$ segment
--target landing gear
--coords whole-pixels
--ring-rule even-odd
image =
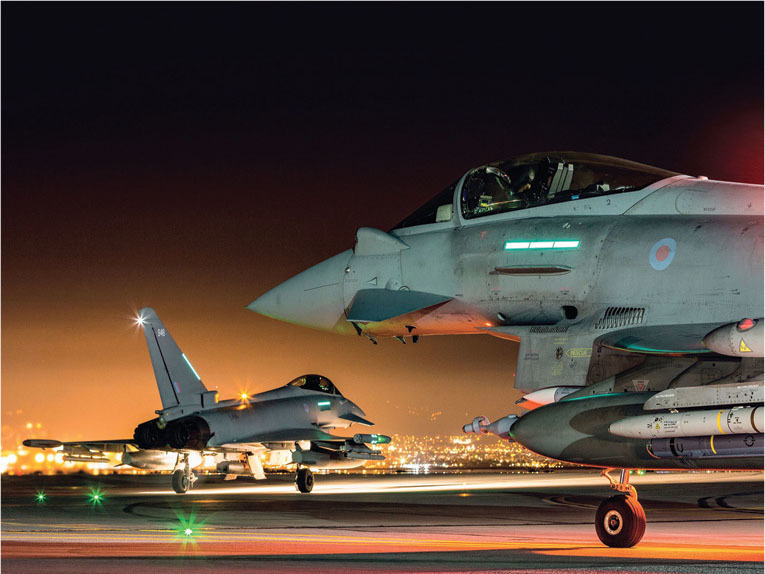
[[[604,544],[611,547],[628,548],[637,544],[643,537],[646,525],[646,519],[644,511],[637,499],[628,495],[616,495],[602,502],[597,510],[595,526],[598,537]]]
[[[302,493],[309,493],[313,490],[314,481],[313,474],[309,468],[299,468],[297,472],[295,481],[297,490]]]
[[[646,518],[644,510],[638,501],[636,489],[629,484],[629,470],[621,469],[619,482],[608,474],[615,469],[606,469],[601,474],[609,480],[611,488],[618,490],[623,493],[609,498],[601,503],[597,509],[595,523],[596,531],[599,538],[605,545],[612,547],[627,548],[636,545],[643,537],[646,525]]]
[[[179,494],[185,494],[193,485],[197,478],[191,469],[188,454],[184,454],[182,459],[179,458],[176,468],[172,476],[172,486],[174,491]]]
[[[183,469],[178,469],[173,472],[172,478],[172,486],[174,491],[179,494],[184,494],[189,490],[190,486],[190,482],[186,476]]]

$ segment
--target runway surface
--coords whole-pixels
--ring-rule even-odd
[[[608,549],[599,543],[592,523],[597,505],[612,493],[597,471],[548,474],[480,474],[365,476],[316,475],[316,487],[310,495],[296,493],[291,476],[280,475],[258,483],[242,480],[228,482],[202,478],[188,495],[174,495],[169,486],[170,476],[48,476],[2,477],[2,572],[120,572],[161,574],[168,572],[437,572],[763,572],[763,473],[653,474],[632,477],[648,519],[645,538],[633,549]],[[45,501],[37,501],[37,492],[43,492]]]

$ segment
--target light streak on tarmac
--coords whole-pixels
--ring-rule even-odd
[[[585,475],[551,474],[547,476],[539,475],[487,475],[419,475],[404,477],[386,477],[346,478],[341,481],[323,482],[323,475],[317,475],[314,489],[310,496],[325,494],[369,494],[389,492],[405,493],[496,490],[536,488],[558,488],[604,486],[605,480],[594,471]],[[631,481],[635,486],[653,484],[676,484],[735,481],[741,480],[742,475],[762,478],[762,473],[678,473],[669,474],[649,474],[631,477]],[[185,497],[220,495],[294,494],[300,496],[293,485],[273,485],[266,483],[252,486],[208,487],[187,492]],[[168,494],[169,490],[152,490],[130,491],[131,495],[151,496]]]
[[[341,531],[336,535],[309,535],[277,533],[238,532],[209,530],[201,533],[193,547],[179,548],[177,533],[169,531],[88,533],[79,535],[72,533],[49,533],[24,536],[17,534],[3,541],[3,555],[17,557],[70,556],[73,546],[79,548],[79,553],[94,556],[175,556],[179,554],[195,554],[203,556],[250,555],[361,554],[413,552],[512,550],[544,555],[591,557],[623,557],[662,560],[695,560],[749,562],[762,562],[764,547],[697,544],[668,544],[644,543],[633,549],[608,548],[596,543],[586,544],[532,540],[507,542],[501,535],[486,536],[473,540],[452,537],[432,538],[415,533],[405,537],[399,535],[377,536],[361,536]],[[29,545],[22,544],[31,541],[36,543]]]
[[[215,560],[226,560],[224,569],[327,572],[350,571],[379,572],[424,571],[512,572],[520,566],[527,572],[623,572],[627,570],[646,572],[716,572],[721,567],[760,572],[763,557],[762,472],[649,474],[633,477],[649,519],[645,538],[635,549],[606,548],[597,541],[592,523],[596,506],[610,493],[605,481],[592,471],[536,475],[484,473],[454,475],[360,476],[317,475],[317,488],[309,495],[297,493],[289,475],[273,476],[263,483],[226,486],[202,479],[186,496],[171,493],[164,476],[110,477],[102,511],[96,513],[81,499],[88,486],[69,476],[47,486],[48,504],[39,506],[30,498],[32,476],[11,490],[3,479],[2,566],[17,565],[23,572],[49,571],[49,564],[59,564],[63,571],[92,572],[108,569],[113,574],[160,574],[159,566],[180,567],[188,574],[204,571]]]

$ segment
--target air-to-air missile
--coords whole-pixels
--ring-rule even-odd
[[[631,417],[614,422],[609,427],[609,433],[619,436],[630,438],[648,438],[687,437],[709,435],[724,435],[762,433],[765,428],[765,408],[759,407],[738,407],[719,410],[696,410],[656,415],[643,415]]]

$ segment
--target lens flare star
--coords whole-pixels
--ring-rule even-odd
[[[95,487],[91,487],[88,493],[88,500],[90,504],[94,507],[102,505],[104,500],[104,493],[101,489],[99,485]]]
[[[187,516],[180,510],[176,510],[176,516],[178,521],[174,530],[177,533],[176,540],[181,543],[181,549],[185,550],[187,545],[191,545],[196,548],[197,541],[202,535],[202,527],[206,521],[198,521],[195,510],[192,508]]]

